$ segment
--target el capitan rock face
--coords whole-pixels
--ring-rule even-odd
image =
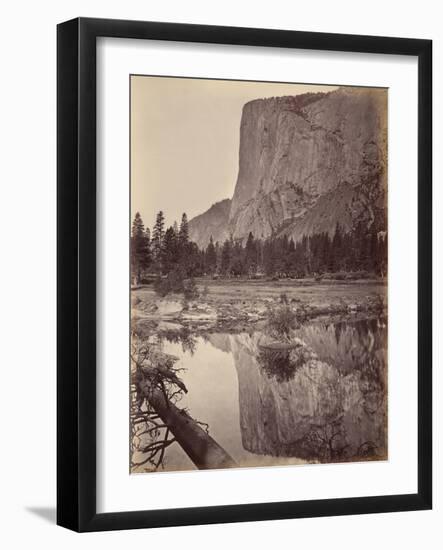
[[[387,115],[387,91],[380,89],[356,88],[342,88],[327,94],[309,94],[253,100],[243,107],[240,132],[239,170],[234,194],[230,202],[228,219],[223,230],[221,216],[214,205],[209,211],[191,221],[191,237],[201,245],[206,244],[214,227],[214,242],[232,235],[236,239],[245,239],[250,231],[257,237],[265,238],[271,235],[286,234],[298,241],[304,235],[325,231],[332,233],[338,221],[348,231],[360,220],[369,227],[374,223],[379,230],[386,229]],[[222,209],[225,216],[229,201],[222,201],[226,208]]]

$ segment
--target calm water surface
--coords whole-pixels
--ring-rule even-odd
[[[261,345],[262,332],[241,332],[237,334],[215,333],[194,336],[190,334],[186,339],[163,338],[163,351],[179,358],[177,365],[184,370],[179,374],[188,390],[176,406],[186,408],[193,418],[208,425],[209,433],[241,466],[259,466],[313,462],[330,462],[383,459],[387,457],[387,418],[386,353],[387,331],[385,318],[367,321],[332,323],[313,322],[297,330],[296,335],[300,345],[297,349],[279,351],[264,349]],[[164,470],[195,469],[194,465],[176,442],[165,451]]]

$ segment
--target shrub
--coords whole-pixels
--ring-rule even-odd
[[[181,270],[177,269],[172,271],[164,278],[159,278],[155,281],[154,285],[154,289],[156,293],[163,297],[171,293],[184,293],[185,288],[184,283],[184,275]]]
[[[162,297],[164,297],[171,293],[183,294],[186,301],[195,299],[199,297],[198,289],[194,279],[192,278],[186,279],[183,270],[177,269],[168,273],[166,277],[162,278],[158,278],[154,284],[154,289],[156,293]]]
[[[184,288],[183,292],[186,300],[190,300],[197,299],[199,296],[198,288],[193,278],[192,278],[185,280],[183,284]]]
[[[297,319],[295,313],[288,304],[278,307],[269,309],[268,312],[267,326],[272,335],[278,338],[290,339],[292,331],[298,327]]]

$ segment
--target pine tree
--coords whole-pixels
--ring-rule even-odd
[[[257,253],[256,244],[252,232],[249,233],[245,248],[245,255],[244,268],[246,273],[250,275],[256,272],[257,268]]]
[[[343,241],[342,236],[341,228],[339,223],[337,222],[334,234],[332,241],[332,251],[331,255],[332,259],[332,271],[336,271],[342,269],[343,260],[342,241]]]
[[[152,253],[151,242],[150,229],[146,226],[145,233],[145,257],[146,263],[145,268],[149,268],[149,267],[152,263]]]
[[[220,271],[224,274],[230,273],[231,262],[232,252],[232,245],[231,240],[226,239],[224,243],[221,252]]]
[[[184,252],[189,241],[189,234],[188,221],[186,213],[183,213],[180,226],[179,235],[179,243],[182,250]]]
[[[177,237],[174,231],[173,227],[169,227],[166,231],[163,240],[162,252],[163,268],[163,272],[167,274],[174,269],[177,264],[178,260],[178,246]]]
[[[380,261],[379,259],[380,267],[380,271],[383,276],[387,276],[388,262],[388,237],[386,233],[381,235],[379,239],[379,253]]]
[[[366,234],[364,226],[362,222],[358,222],[355,228],[354,233],[354,246],[353,246],[355,254],[355,268],[358,270],[362,270],[366,269],[367,257],[367,253]]]
[[[267,239],[263,245],[263,254],[262,252],[263,260],[263,269],[267,276],[271,275],[275,273],[274,254],[274,244],[271,239]]]
[[[217,260],[216,249],[213,242],[213,238],[211,234],[209,243],[206,249],[205,258],[205,263],[206,271],[211,274],[215,273],[217,266]]]
[[[162,262],[164,231],[164,215],[162,211],[159,211],[157,215],[155,224],[153,229],[152,244],[153,258],[155,262],[157,271],[160,273],[162,272]]]
[[[291,238],[289,242],[288,251],[287,261],[288,271],[292,277],[293,276],[296,275],[296,267],[297,269],[296,259],[295,244],[293,238]]]
[[[216,263],[216,272],[219,272],[221,269],[221,247],[218,241],[216,241],[215,245]]]
[[[181,265],[185,272],[187,277],[191,277],[198,276],[202,275],[204,267],[203,260],[204,258],[199,249],[196,243],[189,241],[186,247],[186,254],[183,259]]]
[[[312,274],[311,265],[311,261],[312,257],[311,255],[310,238],[305,235],[304,235],[302,239],[303,262],[305,271],[305,275],[311,276],[310,275]]]
[[[378,237],[374,227],[370,229],[372,229],[369,236],[368,249],[369,249],[368,256],[369,256],[368,261],[368,269],[372,272],[377,272],[377,267],[378,261],[377,263],[378,249]]]
[[[244,259],[243,248],[240,241],[237,241],[233,244],[232,249],[230,267],[230,272],[236,276],[240,276],[244,274],[246,270],[245,269]]]
[[[143,271],[149,266],[151,262],[149,240],[146,235],[143,222],[139,212],[138,211],[135,215],[132,226],[131,235],[131,271],[133,280],[135,284],[139,284],[140,282]]]

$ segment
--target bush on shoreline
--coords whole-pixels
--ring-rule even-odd
[[[154,290],[159,296],[164,297],[172,293],[183,294],[186,300],[190,300],[197,299],[199,296],[198,288],[193,278],[186,278],[184,272],[178,269],[170,272],[166,277],[157,279],[154,284]]]
[[[292,309],[289,304],[283,302],[283,305],[276,307],[268,308],[267,321],[267,328],[271,336],[281,339],[290,340],[293,331],[297,328],[298,324],[296,313]]]

